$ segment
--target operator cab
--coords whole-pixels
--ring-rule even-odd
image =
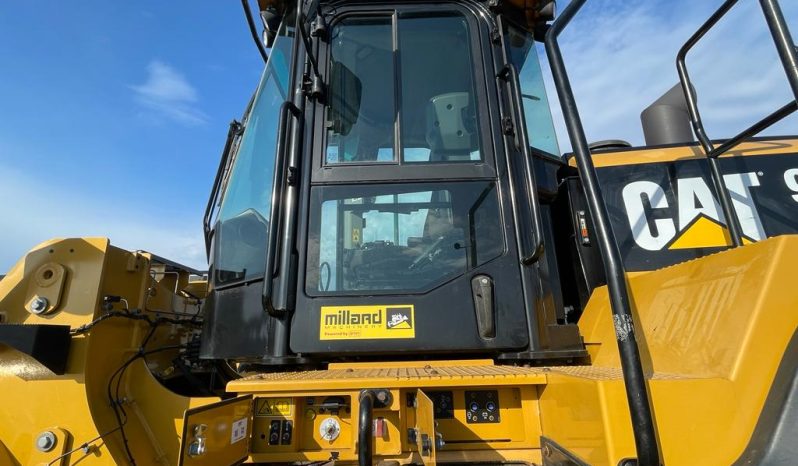
[[[479,2],[461,1],[435,4],[322,2],[309,11],[285,12],[262,81],[239,134],[233,134],[220,181],[219,210],[210,229],[211,296],[207,302],[203,357],[247,360],[264,364],[296,364],[381,355],[421,358],[453,354],[520,360],[584,357],[585,353],[575,325],[566,322],[557,262],[553,216],[540,197],[556,195],[558,170],[566,169],[559,156],[533,37],[525,16],[507,17]]]

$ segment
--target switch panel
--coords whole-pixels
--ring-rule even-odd
[[[269,445],[277,445],[280,443],[281,425],[281,420],[272,420],[270,423],[268,442]]]
[[[432,392],[426,392],[426,393],[433,403],[434,407],[434,419],[454,419],[454,399],[452,391],[434,391]]]
[[[282,432],[280,442],[281,445],[290,445],[292,440],[293,430],[293,424],[291,420],[286,420],[282,422]]]
[[[466,420],[468,424],[477,423],[500,423],[499,402],[498,390],[487,390],[485,391],[465,391],[465,400]]]

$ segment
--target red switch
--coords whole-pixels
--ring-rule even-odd
[[[383,438],[387,431],[387,421],[383,418],[378,418],[373,421],[373,436],[377,438]]]

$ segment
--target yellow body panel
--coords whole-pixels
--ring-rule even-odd
[[[542,462],[541,435],[550,439],[591,464],[614,465],[635,453],[606,288],[596,289],[579,324],[590,354],[590,365],[561,367],[496,366],[491,360],[353,363],[331,364],[327,370],[258,374],[229,383],[228,392],[253,395],[255,408],[249,457],[254,462],[327,461],[335,451],[341,463],[355,463],[358,397],[363,388],[388,388],[394,401],[374,414],[385,421],[385,433],[374,441],[376,457],[402,464],[429,462],[408,439],[406,429],[430,421],[430,405],[407,406],[407,395],[419,391],[431,400],[436,391],[451,391],[455,407],[451,419],[437,419],[437,432],[454,441],[435,451],[435,462],[500,461]],[[793,263],[798,263],[798,236],[776,238],[629,278],[663,457],[666,464],[728,464],[735,461],[748,443],[786,345],[798,325],[798,294],[791,289]],[[148,325],[125,319],[107,319],[83,335],[73,337],[66,375],[56,376],[14,350],[0,348],[0,463],[27,465],[48,462],[88,465],[124,464],[126,456],[106,391],[110,375],[137,352]],[[0,282],[0,309],[8,323],[56,323],[78,328],[100,315],[103,295],[123,295],[131,308],[151,309],[177,306],[173,290],[189,285],[186,277],[158,277],[148,255],[118,250],[103,239],[50,241],[33,251]],[[160,358],[132,362],[119,385],[128,419],[124,429],[138,465],[178,463],[185,410],[217,401],[213,398],[188,398],[174,394],[156,381]],[[494,390],[501,400],[501,424],[468,424],[465,407],[468,390]],[[52,264],[63,266],[64,279],[59,292],[52,295],[53,310],[37,316],[27,309],[33,295],[42,296],[41,286],[31,284]],[[295,434],[291,444],[269,445],[262,435],[274,421],[292,420]],[[35,449],[34,439],[45,430],[61,432],[67,440],[45,454]],[[334,416],[341,425],[340,437],[330,442],[320,438],[321,422]],[[332,395],[348,400],[347,411],[319,412],[318,401]],[[165,329],[154,334],[152,345],[168,345],[177,338]],[[65,445],[75,451],[57,460]],[[88,452],[78,448],[89,441]]]
[[[69,448],[74,451],[65,458],[65,464],[98,465],[124,464],[125,458],[117,423],[109,404],[107,390],[109,377],[137,351],[148,328],[143,322],[112,318],[101,322],[85,334],[73,336],[65,375],[55,375],[31,358],[0,344],[0,392],[4,396],[0,406],[0,439],[18,464],[27,466],[57,460],[58,448],[43,454],[35,448],[34,441],[39,434],[55,427],[65,430],[69,438]],[[0,281],[0,309],[4,314],[4,321],[13,323],[66,325],[75,328],[88,323],[104,312],[100,307],[104,295],[124,296],[131,309],[147,309],[150,294],[157,288],[150,277],[150,260],[147,254],[127,252],[111,246],[106,238],[50,240],[33,250]],[[193,399],[177,395],[163,387],[153,376],[140,358],[125,371],[120,390],[128,416],[125,431],[138,464],[176,465],[184,410],[211,402],[216,399]],[[35,315],[26,308],[32,293],[42,295],[36,284],[36,273],[47,263],[63,266],[66,277],[57,307],[47,314]],[[160,345],[175,341],[167,329],[154,334],[150,343]],[[90,443],[88,451],[79,448],[86,442]]]
[[[696,145],[686,146],[677,146],[657,148],[645,147],[615,151],[603,151],[593,154],[593,161],[596,168],[615,166],[626,166],[640,164],[681,160],[691,160],[706,159],[705,155],[700,146]],[[757,141],[745,142],[723,154],[721,158],[740,156],[749,156],[782,154],[796,151],[798,147],[798,138],[771,139],[764,141]],[[571,157],[569,161],[570,165],[576,166],[575,158]]]
[[[798,236],[784,236],[629,278],[638,324],[637,333],[645,369],[650,376],[650,392],[665,464],[730,464],[740,456],[749,441],[785,348],[798,327],[798,294],[793,290],[794,264],[798,263]],[[616,464],[620,459],[634,455],[628,411],[619,368],[619,359],[606,288],[595,291],[579,325],[591,350],[593,368],[586,372],[576,368],[552,371],[540,397],[543,433],[593,464]],[[723,448],[707,448],[707,445],[723,445]]]

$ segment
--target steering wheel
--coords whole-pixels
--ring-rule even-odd
[[[413,260],[413,262],[406,268],[409,270],[414,270],[426,263],[432,263],[435,256],[441,253],[443,249],[441,245],[452,235],[447,233],[438,237],[435,241]]]

